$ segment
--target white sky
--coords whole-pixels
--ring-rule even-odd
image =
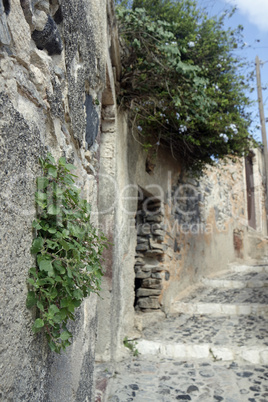
[[[268,0],[224,0],[227,2],[236,5],[241,13],[248,17],[249,21],[258,27],[260,30],[268,32]]]

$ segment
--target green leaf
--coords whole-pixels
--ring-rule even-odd
[[[47,158],[47,159],[51,164],[55,164],[56,163],[54,158],[51,153],[48,153]]]
[[[32,254],[37,254],[43,247],[44,241],[42,237],[36,237],[38,238],[34,239],[32,244],[31,251]]]
[[[36,230],[40,230],[42,228],[40,224],[38,224],[40,223],[34,220],[32,224],[32,227],[36,229]]]
[[[36,319],[33,325],[34,330],[35,329],[39,329],[43,327],[44,327],[44,323],[43,319],[37,318],[39,319]]]
[[[47,205],[47,203],[39,200],[36,200],[36,204],[43,209],[45,209]]]
[[[36,305],[37,299],[34,291],[29,291],[27,295],[26,304],[27,308],[29,309]]]
[[[71,336],[72,338],[72,334],[68,331],[66,330],[62,332],[60,336],[61,339],[64,340],[68,340]]]
[[[44,305],[39,301],[37,301],[37,306],[40,310],[44,312]]]
[[[38,190],[42,190],[46,189],[49,183],[49,182],[48,178],[44,177],[38,177],[37,180],[37,186]]]
[[[30,278],[29,279],[28,277],[27,282],[33,286],[35,285],[35,283],[34,279]]]
[[[59,214],[61,210],[59,206],[52,204],[48,206],[47,213],[50,215],[57,215]]]
[[[76,289],[73,293],[74,298],[79,300],[83,299],[83,293],[80,289]]]
[[[36,201],[40,201],[42,202],[47,200],[47,194],[43,192],[39,191],[35,193],[35,199]]]
[[[62,166],[65,166],[66,165],[66,161],[65,157],[60,157],[62,158],[59,158],[58,164]]]
[[[48,231],[49,233],[54,234],[57,232],[57,229],[53,228],[49,228]]]
[[[61,262],[61,261],[56,260],[56,261],[53,262],[53,265],[56,270],[59,271],[59,272],[62,276],[66,271],[64,267]]]
[[[52,265],[51,261],[45,260],[41,260],[40,264],[39,262],[39,267],[41,271],[45,271],[49,273],[48,274],[49,276],[53,276],[54,274],[53,266]]]
[[[50,305],[50,306],[48,310],[48,313],[53,316],[60,311],[58,307],[54,304]]]
[[[54,178],[57,178],[57,168],[53,166],[51,166],[50,168],[49,166],[48,173],[48,174]]]
[[[74,165],[70,164],[66,164],[66,168],[69,170],[75,170],[76,168]]]
[[[64,250],[68,251],[70,248],[70,244],[64,240],[62,238],[59,242],[62,246]]]
[[[69,299],[71,298],[64,298],[66,299],[61,299],[60,304],[60,305],[62,308],[67,307],[68,307],[69,304],[71,300]]]
[[[68,314],[66,309],[60,309],[60,312],[56,314],[55,313],[54,320],[55,322],[60,323],[65,320]]]

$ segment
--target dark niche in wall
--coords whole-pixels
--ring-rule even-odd
[[[3,0],[3,3],[5,14],[8,15],[10,11],[10,0]]]
[[[56,24],[50,15],[48,15],[48,19],[43,31],[34,30],[32,34],[32,38],[34,41],[38,49],[43,50],[43,49],[47,50],[49,55],[61,54],[62,50],[62,43],[60,35]]]
[[[98,134],[99,126],[99,116],[97,112],[91,96],[87,94],[86,97],[85,105],[86,111],[86,141],[88,145],[89,148],[93,145],[96,138]]]

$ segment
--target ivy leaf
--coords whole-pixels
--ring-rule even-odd
[[[44,241],[42,237],[36,237],[38,238],[34,239],[32,244],[31,251],[32,254],[37,254],[43,247]]]
[[[62,158],[59,158],[58,164],[61,166],[66,166],[66,161],[65,157],[60,157]]]
[[[58,307],[54,304],[50,305],[50,306],[48,310],[48,313],[52,316],[53,316],[60,311]]]
[[[44,177],[38,177],[37,180],[37,186],[38,190],[42,190],[46,189],[49,183],[49,182],[48,178]]]
[[[72,337],[72,334],[68,331],[66,330],[62,332],[60,336],[60,339],[65,340],[63,341],[70,339],[68,338]]]
[[[68,170],[74,170],[77,168],[73,165],[71,164],[67,164],[65,165]]]
[[[43,229],[42,228],[40,224],[38,224],[40,223],[34,220],[32,224],[32,227],[36,229],[37,230]]]
[[[62,246],[64,250],[68,251],[70,248],[70,244],[69,243],[62,239],[59,241]]]
[[[83,299],[83,293],[80,289],[76,289],[73,293],[74,298],[79,300]]]
[[[27,295],[26,304],[27,308],[29,309],[36,305],[37,299],[34,291],[29,291]]]
[[[44,312],[44,305],[39,301],[37,301],[37,304],[36,304],[39,309]]]
[[[47,211],[49,215],[57,215],[59,214],[61,210],[59,206],[52,204],[51,203],[48,207]]]
[[[60,305],[62,308],[67,307],[68,307],[69,303],[70,303],[70,299],[68,298],[63,298],[65,299],[61,299],[60,304]]]
[[[56,261],[53,262],[53,265],[56,270],[60,272],[60,274],[62,274],[63,275],[66,271],[64,267],[61,262],[56,260]]]
[[[53,276],[54,274],[53,266],[52,265],[51,261],[45,260],[41,260],[39,264],[40,269],[41,271],[45,271],[47,272],[49,276]]]
[[[48,168],[48,174],[54,178],[57,178],[57,168],[54,166],[52,166]]]
[[[44,327],[44,323],[43,319],[37,318],[39,319],[36,319],[32,327],[33,332],[36,333],[40,331],[42,327],[43,328]]]
[[[35,193],[35,197],[36,201],[40,201],[42,202],[47,200],[47,194],[43,192],[39,191]]]

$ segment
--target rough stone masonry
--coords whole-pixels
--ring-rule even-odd
[[[34,197],[36,177],[40,174],[38,159],[49,151],[57,158],[64,156],[77,166],[77,185],[83,190],[83,194],[92,205],[93,209],[97,209],[97,184],[96,174],[99,168],[99,139],[102,96],[106,86],[106,71],[110,61],[107,49],[109,30],[114,18],[112,2],[104,0],[49,0],[0,0],[0,176],[0,217],[1,313],[0,317],[1,337],[1,351],[0,368],[1,372],[0,399],[6,401],[79,401],[92,400],[96,326],[96,297],[92,296],[84,302],[77,314],[72,330],[74,334],[72,345],[64,356],[56,356],[50,352],[42,335],[33,336],[31,329],[36,313],[27,310],[25,304],[27,289],[26,281],[28,270],[34,263],[30,250],[33,235],[31,226],[35,213]],[[109,9],[109,24],[106,9],[107,5]]]

